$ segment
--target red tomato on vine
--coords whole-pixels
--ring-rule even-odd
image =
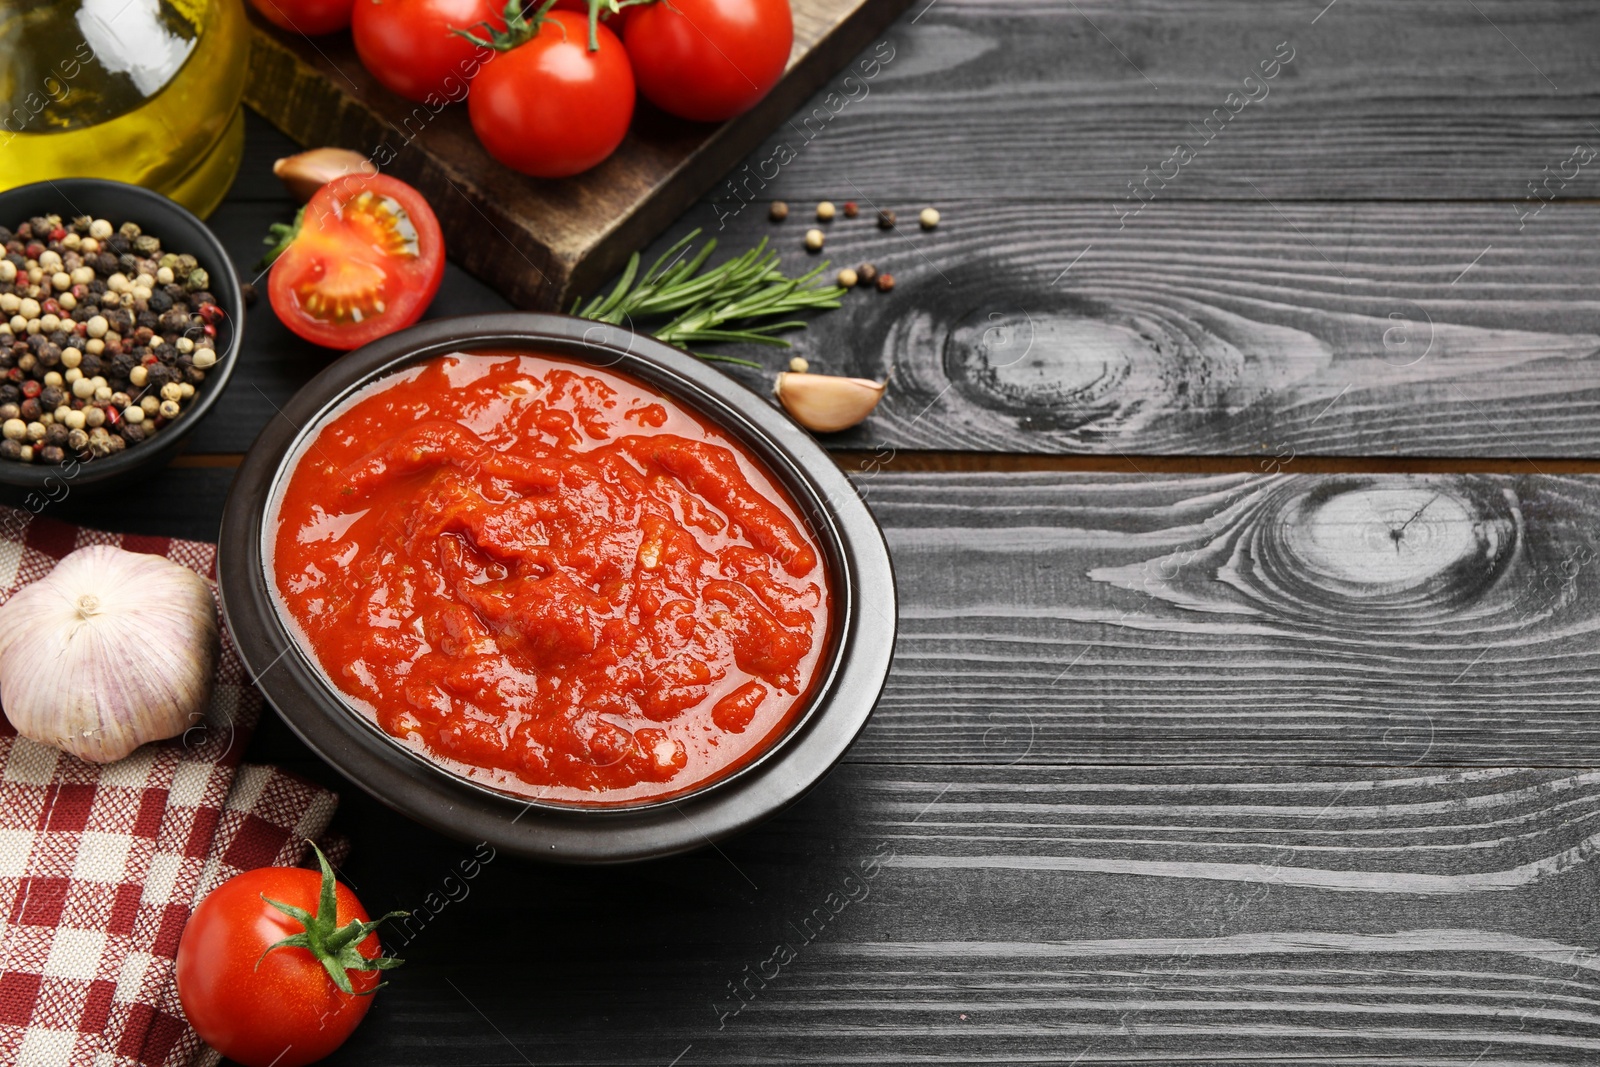
[[[374,930],[379,922],[405,913],[392,913],[373,923],[351,890],[337,882],[324,855],[317,849],[322,874],[299,868],[263,868],[243,873],[222,884],[201,902],[186,926],[178,948],[176,971],[179,1000],[192,1027],[212,1048],[247,1067],[301,1067],[329,1055],[348,1038],[369,1009],[380,971],[398,966],[401,961],[383,956]]]
[[[793,43],[792,15],[788,0],[659,0],[629,10],[624,40],[640,92],[655,105],[672,114],[696,121],[724,121],[748,110],[770,91],[784,73]]]
[[[306,36],[324,35],[350,25],[354,0],[251,0],[251,4],[261,15],[280,28]]]
[[[504,25],[494,0],[357,0],[351,22],[353,41],[363,66],[389,90],[414,101],[441,104],[445,101],[461,101],[469,92],[469,84],[489,55],[485,48],[457,32],[487,22],[492,29]],[[285,0],[256,0],[265,3]]]
[[[506,9],[507,30],[479,42],[497,50],[475,79],[468,100],[468,112],[475,133],[488,152],[506,166],[537,177],[565,177],[585,171],[607,158],[625,138],[634,108],[635,86],[627,55],[620,40],[606,26],[582,15],[543,6],[529,18],[516,11],[515,2]]]

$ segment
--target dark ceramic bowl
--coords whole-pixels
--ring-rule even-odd
[[[31,217],[53,214],[68,218],[87,214],[119,225],[130,220],[161,241],[164,250],[193,255],[210,276],[210,291],[225,313],[216,338],[217,363],[209,369],[192,405],[177,419],[149,441],[114,454],[75,464],[69,476],[58,467],[0,460],[0,485],[49,492],[67,480],[74,489],[132,479],[169,462],[195,427],[217,401],[233,373],[243,329],[244,307],[239,279],[221,243],[200,219],[172,200],[136,185],[102,179],[81,178],[39,182],[0,192],[0,226],[13,227]]]
[[[218,561],[221,600],[228,625],[258,686],[303,741],[357,784],[398,811],[439,831],[529,857],[579,863],[634,861],[688,851],[745,830],[798,800],[832,768],[864,726],[887,676],[895,629],[897,595],[882,533],[854,489],[824,450],[773,406],[694,357],[631,331],[565,316],[527,313],[432,321],[370,344],[336,361],[297,394],[258,438],[239,471],[224,511]],[[672,799],[615,807],[574,806],[509,795],[464,778],[407,747],[350,704],[304,650],[280,617],[267,573],[265,540],[289,461],[332,409],[370,383],[415,362],[449,353],[486,349],[524,349],[614,370],[656,387],[739,440],[787,490],[817,541],[829,569],[834,603],[831,646],[819,664],[813,695],[794,725],[753,761],[715,781]]]

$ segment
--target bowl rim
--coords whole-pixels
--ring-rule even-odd
[[[861,731],[886,681],[895,628],[893,571],[882,533],[851,483],[822,448],[772,405],[697,358],[622,327],[549,313],[509,313],[434,320],[366,345],[336,361],[305,386],[263,430],[238,471],[224,511],[218,554],[219,597],[225,618],[252,678],[297,735],[356,784],[402,813],[436,829],[531,857],[578,863],[620,862],[688,851],[744,830],[795,802],[828,772]],[[430,357],[484,349],[530,351],[620,372],[664,392],[738,440],[786,488],[830,564],[834,609],[830,623],[832,648],[820,662],[812,694],[794,722],[746,764],[685,794],[633,804],[581,806],[506,793],[462,776],[391,737],[339,692],[285,624],[267,578],[265,531],[290,460],[320,420],[373,382]]]
[[[54,491],[50,480],[69,481],[74,486],[87,486],[105,482],[170,458],[218,400],[231,379],[238,361],[244,329],[245,309],[242,287],[236,270],[221,241],[204,221],[175,201],[150,189],[111,179],[83,177],[42,180],[0,191],[0,225],[13,225],[11,205],[42,196],[73,205],[72,194],[102,193],[128,198],[129,213],[171,217],[195,231],[203,247],[184,251],[195,256],[210,276],[210,291],[225,313],[230,335],[195,402],[153,441],[110,455],[79,462],[70,477],[58,467],[0,461],[0,486]]]

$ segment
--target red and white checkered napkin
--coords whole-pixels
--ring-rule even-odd
[[[337,804],[335,795],[282,771],[239,763],[240,754],[259,714],[260,702],[225,631],[214,692],[205,721],[177,740],[143,746],[124,760],[101,767],[17,736],[0,720],[0,1061],[20,1067],[189,1067],[218,1061],[184,1020],[174,986],[175,957],[180,935],[195,904],[221,882],[245,869],[299,863],[306,840],[323,834]],[[101,542],[166,556],[213,580],[215,546],[198,542],[105,534],[0,507],[0,600],[48,573],[59,559],[78,547]]]

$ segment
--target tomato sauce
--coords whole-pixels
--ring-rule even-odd
[[[794,505],[757,461],[729,436],[666,397],[620,374],[530,353],[480,353],[435,358],[372,384],[315,429],[286,480],[269,551],[280,606],[331,681],[390,734],[451,769],[494,788],[558,802],[612,804],[671,797],[717,779],[758,755],[791,725],[805,705],[827,644],[830,604],[826,564]]]

